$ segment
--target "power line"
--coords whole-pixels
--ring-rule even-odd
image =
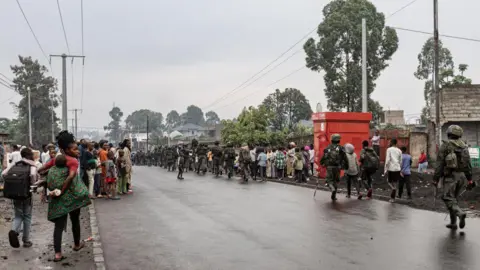
[[[5,81],[0,80],[0,84],[9,89],[14,90],[16,90],[7,82],[3,82]]]
[[[225,95],[203,108],[204,109],[208,108],[216,104],[225,99],[238,90],[243,89],[247,87],[267,74],[282,64],[287,61],[284,61],[273,68],[253,81],[252,80],[285,55],[306,38],[310,35],[317,30],[318,26],[310,31],[299,40],[291,46],[279,56],[262,69],[256,73],[251,77]],[[386,17],[387,19],[393,16],[402,11],[419,0],[414,0],[400,8]],[[251,82],[247,85],[245,85],[249,82]]]
[[[70,54],[70,50],[67,36],[65,28],[62,14],[60,6],[59,0],[57,0],[57,4],[58,10],[60,17],[62,27],[67,48],[68,54]]]
[[[19,1],[20,0],[16,0],[16,1],[21,12],[22,13],[25,20],[33,36],[36,41],[36,42],[42,53],[47,60],[47,62],[49,62],[49,58],[48,58],[46,53],[45,52],[38,39],[34,31],[27,18]]]
[[[275,84],[289,77],[302,70],[306,68],[307,67],[303,66],[299,68],[290,73],[285,76],[266,86],[265,89],[266,89]],[[242,98],[234,101],[228,104],[211,110],[217,110],[222,109],[226,107],[228,107],[251,96],[254,94],[257,94],[258,92],[259,91],[255,90]]]
[[[11,84],[13,84],[13,81],[6,76],[4,74],[0,73],[1,76],[5,78],[5,79],[0,78],[0,80],[6,81],[7,82]]]
[[[467,37],[456,36],[443,34],[439,34],[439,36],[447,38],[456,39],[467,41],[476,42],[480,42],[480,39],[469,38]],[[434,34],[433,33],[425,31],[411,29],[405,28],[389,26],[392,28],[397,30],[406,31],[410,32],[423,34],[430,35],[430,36]]]
[[[314,29],[310,31],[306,34],[299,40],[292,45],[285,51],[259,71],[245,81],[241,84],[220,98],[216,100],[207,106],[203,108],[203,109],[211,107],[213,105],[217,104],[218,102],[223,100],[239,89],[253,79],[272,65],[285,55],[301,42],[310,35],[318,28],[316,26]]]
[[[418,1],[419,0],[414,0],[410,2],[404,6],[387,16],[386,19],[387,19],[393,16],[407,8],[411,5]]]
[[[1,102],[0,101],[0,105],[2,105],[7,102],[11,100],[17,96],[16,94],[7,99]]]

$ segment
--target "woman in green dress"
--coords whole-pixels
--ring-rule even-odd
[[[73,135],[67,131],[61,131],[57,137],[57,141],[63,155],[60,155],[46,163],[39,173],[48,171],[47,182],[48,189],[51,191],[49,195],[53,198],[49,201],[48,214],[48,220],[52,221],[55,225],[54,234],[54,242],[55,256],[54,261],[58,262],[64,259],[61,249],[62,239],[62,235],[67,223],[68,214],[70,216],[74,241],[73,251],[80,251],[86,244],[80,241],[80,210],[91,203],[88,194],[88,190],[84,183],[78,178],[78,171],[79,163],[77,158],[79,157],[79,151]]]

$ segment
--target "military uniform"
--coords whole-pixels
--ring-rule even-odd
[[[232,144],[227,144],[227,146],[224,150],[223,152],[223,156],[225,163],[225,170],[229,179],[233,176],[234,167],[235,157],[235,151]]]
[[[206,165],[207,159],[207,154],[208,150],[205,144],[200,144],[197,149],[198,164],[196,169],[197,173],[200,173],[200,171],[205,172],[207,171]]]
[[[181,180],[184,179],[183,176],[183,174],[185,167],[186,162],[189,156],[189,153],[187,149],[183,148],[179,148],[179,155],[178,170],[178,174],[177,178]]]
[[[348,162],[343,146],[339,145],[341,138],[340,134],[333,134],[331,137],[331,143],[324,149],[324,153],[322,158],[320,162],[322,166],[325,166],[327,171],[326,176],[326,181],[328,186],[332,193],[331,198],[332,200],[336,200],[337,186],[340,181],[340,172]]]
[[[437,160],[433,179],[435,187],[437,187],[439,181],[443,176],[443,186],[442,199],[450,213],[450,224],[446,225],[448,229],[457,229],[457,216],[460,220],[459,227],[464,229],[466,214],[458,205],[458,196],[462,193],[465,188],[469,189],[473,185],[472,178],[472,170],[468,148],[464,141],[460,140],[463,135],[463,129],[456,125],[451,125],[447,130],[448,140],[443,142],[438,152]]]
[[[243,176],[243,183],[247,182],[251,178],[251,174],[250,165],[252,161],[250,155],[250,151],[249,151],[247,146],[245,144],[240,151],[239,156],[239,164],[241,172]]]
[[[222,156],[222,150],[220,146],[219,147],[219,142],[215,142],[215,146],[211,149],[212,153],[213,165],[213,169],[212,171],[217,177],[220,173],[220,168]]]

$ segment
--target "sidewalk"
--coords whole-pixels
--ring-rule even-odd
[[[48,205],[40,202],[40,196],[35,193],[33,212],[31,234],[31,240],[34,246],[30,248],[22,248],[14,249],[10,247],[8,239],[8,233],[11,228],[11,224],[13,216],[12,204],[10,200],[0,197],[0,269],[16,270],[33,269],[63,269],[66,267],[71,267],[75,269],[94,269],[92,246],[92,242],[86,242],[86,247],[77,253],[72,250],[73,240],[70,221],[68,221],[67,232],[63,234],[63,252],[66,259],[58,263],[52,261],[54,257],[53,242],[53,234],[54,224],[47,220],[47,211]],[[83,208],[81,214],[81,235],[82,239],[87,239],[91,234],[89,213],[87,208]],[[21,234],[19,239],[21,240]]]

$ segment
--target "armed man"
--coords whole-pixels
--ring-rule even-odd
[[[198,163],[196,171],[198,175],[201,172],[206,173],[207,169],[206,165],[207,161],[207,155],[208,149],[206,145],[204,144],[199,144],[196,151],[198,159]]]
[[[337,185],[340,180],[340,173],[345,167],[348,162],[344,148],[340,144],[341,136],[338,134],[333,134],[331,137],[330,144],[324,149],[324,153],[321,159],[320,164],[326,167],[327,170],[326,179],[328,186],[332,193],[331,196],[332,201],[336,201]]]
[[[214,143],[214,147],[212,147],[213,165],[213,172],[216,177],[218,177],[220,173],[220,168],[222,157],[222,150],[220,146],[219,147],[220,142],[219,141],[215,141]]]
[[[476,186],[472,180],[472,169],[470,161],[470,157],[467,144],[460,139],[463,135],[463,129],[457,125],[450,125],[447,130],[447,134],[448,140],[444,141],[438,152],[436,163],[435,173],[433,179],[433,184],[436,189],[440,180],[443,176],[443,187],[442,198],[450,214],[450,224],[446,225],[446,227],[453,230],[457,230],[457,218],[460,220],[458,225],[462,230],[465,226],[466,213],[458,206],[458,197],[465,189],[469,190]]]
[[[186,162],[189,157],[189,152],[187,148],[182,144],[180,144],[178,148],[179,154],[178,168],[178,172],[177,179],[181,180],[185,179],[183,177],[183,174],[185,167]]]
[[[234,148],[232,143],[227,143],[226,147],[223,152],[223,156],[225,163],[225,170],[229,179],[233,176],[234,166],[234,164],[236,156]]]

